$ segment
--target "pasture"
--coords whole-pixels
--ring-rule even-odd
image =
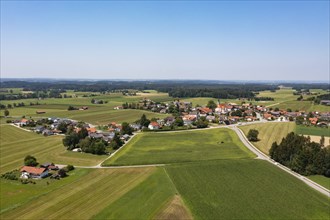
[[[166,169],[174,183],[179,193],[196,219],[329,219],[329,212],[330,208],[329,199],[325,196],[315,191],[294,177],[282,171],[278,168],[265,161],[247,159],[249,160],[222,160],[176,165],[166,166]]]
[[[254,147],[255,146],[264,153],[268,155],[272,144],[274,142],[280,143],[282,139],[282,138],[286,137],[287,134],[295,130],[295,123],[293,122],[268,122],[270,123],[254,124],[246,125],[238,127],[243,131],[246,137],[250,129],[255,129],[259,131],[259,133],[258,137],[260,140],[256,142],[253,142]]]
[[[206,160],[226,159],[249,158],[253,158],[254,156],[240,141],[235,132],[229,129],[223,128],[218,129],[198,130],[193,131],[146,133],[136,135],[124,148],[111,158],[102,164],[106,166],[111,165],[126,165],[149,164],[166,164],[188,162]]]
[[[36,157],[39,163],[52,162],[59,164],[64,164],[85,165],[85,166],[97,164],[104,160],[107,156],[102,155],[102,156],[67,151],[62,143],[63,136],[55,136],[45,137],[42,135],[31,132],[28,132],[16,127],[9,125],[0,125],[0,169],[2,173],[22,167],[25,156],[32,155]]]
[[[0,218],[3,219],[43,219],[47,216],[47,219],[89,219],[104,210],[108,205],[113,203],[129,192],[149,177],[157,169],[153,167],[147,168],[117,169],[97,169],[89,170],[87,174],[76,180],[69,183],[62,187],[53,190],[47,193],[42,194],[42,189],[40,189],[40,195],[23,204],[18,204],[16,208],[1,213]]]
[[[309,135],[316,136],[320,136],[324,135],[326,137],[330,137],[330,128],[324,128],[312,126],[297,125],[295,129],[295,132],[298,134]]]

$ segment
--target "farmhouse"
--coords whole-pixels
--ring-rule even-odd
[[[158,130],[160,127],[159,123],[157,122],[151,122],[148,127],[150,130]]]
[[[31,178],[40,179],[48,176],[48,170],[45,168],[39,168],[28,166],[23,166],[20,171],[21,173],[21,178]]]

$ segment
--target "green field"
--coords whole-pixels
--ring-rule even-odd
[[[273,108],[279,107],[277,108],[285,110],[289,108],[293,111],[297,110],[301,110],[309,112],[313,111],[328,112],[330,111],[330,107],[329,106],[321,105],[314,105],[314,103],[310,101],[297,101],[298,96],[300,95],[292,95],[295,90],[289,89],[279,89],[281,90],[276,90],[276,92],[267,91],[263,91],[259,93],[258,97],[270,97],[274,98],[274,101],[268,101],[264,102],[266,106],[270,106]],[[324,94],[327,92],[323,90],[311,90],[311,92],[315,92],[317,93]],[[304,99],[317,95],[303,95]],[[261,103],[263,102],[258,102]]]
[[[97,169],[89,170],[88,174],[83,176],[77,180],[69,183],[62,187],[53,190],[48,193],[44,193],[42,187],[38,196],[29,201],[19,205],[15,208],[1,213],[0,218],[3,219],[83,219],[89,219],[97,214],[129,192],[149,177],[153,172],[154,174],[156,168],[151,167],[149,168],[120,169]],[[1,194],[7,194],[6,198],[1,195],[1,199],[9,198],[10,194],[1,190]],[[168,188],[168,195],[170,196],[171,192]],[[36,183],[35,187],[38,187]]]
[[[322,175],[315,175],[311,176],[308,176],[308,178],[317,183],[330,190],[330,178],[328,178]]]
[[[271,147],[272,143],[276,141],[276,142],[280,143],[282,139],[282,138],[286,137],[287,134],[295,130],[295,123],[293,122],[269,122],[271,123],[255,124],[247,125],[238,127],[244,132],[246,136],[250,129],[255,129],[259,131],[259,133],[258,138],[261,139],[257,142],[253,142],[253,146],[254,145],[264,153],[268,155],[270,147]]]
[[[78,110],[72,111],[67,111],[68,105],[59,105],[53,104],[49,105],[31,106],[15,108],[10,110],[10,116],[14,118],[20,118],[24,115],[27,119],[31,117],[36,119],[40,117],[57,117],[74,119],[75,120],[87,122],[96,125],[104,125],[113,122],[119,123],[124,122],[133,122],[141,118],[142,114],[145,114],[149,119],[154,118],[164,118],[170,115],[165,114],[155,113],[150,111],[130,109],[120,110],[114,110],[113,107],[97,105],[98,106],[90,106],[88,110],[82,111]],[[45,114],[36,114],[36,110],[42,110],[46,112]]]
[[[175,188],[165,172],[163,168],[157,168],[156,172],[155,172],[145,180],[113,203],[110,204],[106,207],[99,213],[91,219],[150,219],[157,214],[157,213],[166,203],[169,200],[174,196],[176,192]],[[129,208],[129,211],[126,210]]]
[[[96,155],[72,152],[66,150],[62,143],[63,136],[54,136],[46,137],[32,132],[28,132],[10,125],[0,125],[0,169],[2,173],[15,169],[20,168],[23,164],[24,157],[28,155],[32,155],[36,157],[39,163],[52,162],[59,164],[65,164],[84,165],[86,166],[91,165],[95,165],[103,161],[108,156],[100,156]]]
[[[329,219],[330,202],[327,197],[316,192],[302,182],[265,161],[247,159],[249,160],[221,160],[199,163],[193,163],[185,165],[179,165],[165,166],[178,191],[193,214],[196,219]]]
[[[167,114],[154,113],[149,111],[135,110],[130,109],[124,110],[114,110],[114,106],[120,106],[126,102],[130,103],[133,102],[137,102],[144,98],[147,98],[157,102],[164,102],[173,100],[173,98],[169,97],[167,93],[159,93],[155,92],[149,93],[137,93],[137,96],[125,96],[120,93],[101,94],[97,93],[92,93],[98,96],[90,97],[82,97],[82,95],[91,94],[91,93],[70,91],[66,94],[77,96],[73,98],[49,98],[41,100],[33,99],[11,100],[7,100],[1,101],[1,104],[25,103],[25,107],[18,107],[9,109],[10,115],[8,116],[15,118],[20,118],[24,115],[26,118],[47,117],[59,117],[75,119],[76,120],[88,122],[97,125],[103,125],[112,122],[120,123],[125,121],[128,122],[133,122],[137,120],[144,114],[149,118],[166,118]],[[67,110],[70,105],[75,107],[88,106],[90,109],[83,111],[69,111]],[[103,104],[91,104],[92,99],[107,101],[109,103]],[[35,103],[39,101],[40,105],[29,106],[30,102]],[[35,114],[39,110],[47,112],[44,114]],[[0,111],[0,116],[4,116],[4,111]]]
[[[237,135],[229,129],[224,128],[222,129],[216,129],[178,132],[150,133],[145,133],[138,135],[131,141],[120,151],[115,156],[104,162],[104,165],[124,165],[147,164],[163,164],[187,162],[205,160],[226,159],[249,158],[255,157],[240,141]]]
[[[68,184],[71,184],[77,181],[84,176],[88,174],[92,170],[84,169],[75,169],[69,173],[69,176],[61,180],[61,181],[49,179],[50,178],[39,180],[35,180],[36,184],[22,184],[18,181],[5,180],[1,178],[0,181],[0,193],[1,197],[0,202],[0,214],[2,213],[23,205],[38,198],[43,195],[58,189],[64,187]]]
[[[330,128],[324,128],[312,126],[309,126],[297,125],[295,131],[296,133],[306,135],[322,136],[323,134],[326,137],[330,137]]]

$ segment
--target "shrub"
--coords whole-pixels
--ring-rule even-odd
[[[71,171],[75,169],[73,165],[67,165],[66,167],[67,171]]]

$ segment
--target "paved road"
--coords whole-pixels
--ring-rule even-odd
[[[329,190],[324,187],[305,177],[280,164],[271,159],[271,158],[262,152],[249,142],[242,131],[235,125],[234,126],[230,126],[231,129],[235,131],[241,140],[245,145],[246,147],[256,154],[258,159],[262,159],[265,160],[297,178],[314,189],[330,198],[330,190]]]

